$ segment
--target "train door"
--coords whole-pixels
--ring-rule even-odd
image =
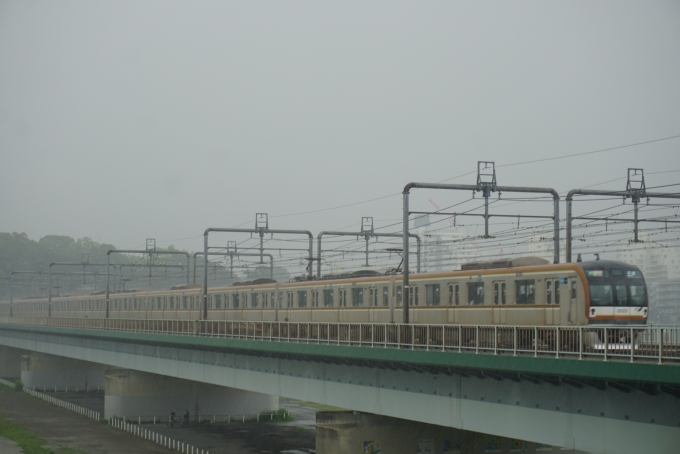
[[[505,302],[505,283],[501,281],[493,281],[493,304],[492,308],[493,314],[493,324],[502,324],[503,322],[502,317],[502,307]]]
[[[613,303],[614,309],[613,315],[614,315],[614,324],[626,324],[630,318],[630,310],[628,294],[628,287],[624,278],[624,273],[620,270],[611,270],[612,281],[614,293],[614,299]]]
[[[569,302],[568,315],[568,324],[575,324],[577,319],[577,314],[576,312],[578,307],[577,300],[577,277],[573,277],[568,280],[569,284],[568,293],[566,287],[564,290],[565,297],[567,297]]]
[[[544,296],[545,300],[543,303],[545,306],[544,314],[545,312],[545,325],[553,325],[555,320],[554,313],[554,309],[556,301],[559,301],[559,296],[557,294],[559,287],[559,279],[546,279],[545,282]]]

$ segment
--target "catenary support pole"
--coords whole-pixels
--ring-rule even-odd
[[[462,185],[431,183],[419,183],[413,182],[407,184],[402,192],[403,198],[403,217],[404,265],[403,286],[404,284],[403,307],[404,323],[408,323],[410,293],[408,291],[408,270],[409,266],[408,247],[409,219],[410,214],[409,209],[409,198],[410,190],[416,188],[450,190],[477,191],[483,191],[484,185]],[[497,186],[493,185],[493,190],[498,192],[525,193],[534,193],[551,194],[554,201],[554,263],[559,263],[560,258],[559,247],[559,195],[556,190],[549,188],[519,187],[511,186]],[[488,218],[488,214],[484,217]]]
[[[310,280],[313,276],[313,262],[314,258],[313,251],[313,234],[307,230],[270,229],[267,227],[265,228],[246,229],[236,228],[209,228],[204,231],[204,266],[203,306],[202,311],[204,319],[207,319],[207,303],[208,299],[207,256],[209,248],[209,244],[208,237],[210,232],[235,233],[257,233],[261,232],[265,234],[280,234],[305,235],[309,238],[308,273]]]
[[[565,243],[566,257],[566,263],[572,263],[573,248],[572,244],[573,236],[573,220],[582,218],[573,217],[572,205],[573,199],[575,195],[592,196],[606,196],[627,198],[630,197],[635,201],[637,197],[635,191],[614,191],[583,189],[574,189],[569,191],[566,197],[566,239]],[[680,193],[669,193],[649,192],[645,191],[642,196],[648,198],[657,198],[680,199]],[[637,207],[636,205],[634,217],[632,221],[636,227],[641,222],[646,222],[647,220],[638,218]],[[639,241],[637,227],[634,228],[634,241]],[[655,222],[653,220],[648,222]]]
[[[260,257],[260,253],[249,253],[227,252],[211,252],[207,255],[218,256],[229,256],[232,261],[232,269],[233,267],[233,257],[236,256],[238,257],[243,256],[256,257]],[[197,255],[204,255],[204,252],[196,252],[193,256],[193,283],[196,284]],[[274,271],[274,260],[272,254],[265,253],[261,255],[270,259],[270,278],[273,279]]]
[[[149,250],[109,250],[107,253],[106,280],[106,319],[109,315],[110,285],[109,269],[110,267],[110,255],[114,253],[133,254],[148,254]],[[159,255],[185,255],[187,263],[186,269],[187,271],[186,280],[187,286],[190,282],[190,254],[182,251],[154,250],[153,253]],[[156,266],[154,265],[144,265],[147,266]],[[164,266],[163,264],[158,266]]]

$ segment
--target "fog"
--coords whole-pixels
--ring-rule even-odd
[[[649,187],[677,183],[680,169],[679,138],[562,159],[511,166],[505,165],[612,148],[680,135],[680,5],[676,2],[368,2],[71,2],[3,1],[0,12],[0,231],[24,231],[33,239],[48,234],[86,236],[124,248],[138,248],[151,236],[161,245],[200,250],[205,227],[253,226],[256,211],[269,213],[271,228],[320,230],[359,229],[361,216],[374,216],[377,228],[401,219],[401,188],[410,181],[474,183],[477,160],[496,161],[499,184],[553,187],[561,192],[614,180],[597,188],[624,189],[627,167],[644,167]],[[470,195],[421,191],[411,197],[412,210],[430,210],[429,197],[444,208]]]

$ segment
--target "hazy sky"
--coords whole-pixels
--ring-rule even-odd
[[[142,246],[147,236],[182,248],[199,249],[204,228],[254,224],[255,212],[269,212],[271,227],[312,230],[358,229],[361,216],[374,216],[379,226],[401,217],[401,196],[343,208],[294,216],[274,217],[346,205],[400,192],[408,181],[438,182],[474,170],[478,160],[493,160],[499,165],[602,149],[680,135],[680,2],[603,1],[537,2],[178,2],[2,1],[0,8],[0,231],[23,231],[35,239],[47,234],[83,236],[129,248]],[[497,169],[499,184],[554,187],[561,192],[626,176],[627,167],[644,167],[649,187],[679,182],[680,173],[651,174],[680,168],[680,138],[576,158]],[[413,191],[412,208],[429,210],[428,197],[445,207],[470,195]],[[624,189],[625,179],[597,187]],[[474,174],[450,181],[474,184]]]

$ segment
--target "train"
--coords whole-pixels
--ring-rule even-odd
[[[551,264],[537,256],[469,263],[458,271],[418,273],[409,275],[409,322],[418,324],[505,325],[540,326],[623,325],[645,325],[648,313],[648,298],[644,277],[637,267],[617,261],[599,260],[575,263]],[[404,293],[400,274],[382,274],[364,269],[358,272],[321,278],[281,283],[268,279],[234,283],[227,287],[208,288],[207,320],[343,323],[403,323]],[[188,285],[168,291],[137,291],[110,294],[108,318],[135,319],[165,319],[202,320],[203,287],[198,285]],[[52,297],[50,309],[46,298],[17,300],[11,305],[7,301],[0,303],[0,316],[106,318],[106,294]]]

